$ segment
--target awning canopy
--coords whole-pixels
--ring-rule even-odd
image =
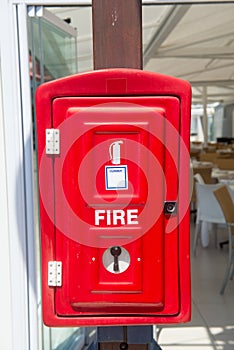
[[[193,103],[202,103],[204,88],[206,86],[207,102],[217,102],[232,103],[234,99],[234,2],[201,4],[199,0],[196,4],[191,4],[188,0],[186,4],[162,5],[156,4],[152,1],[143,1],[143,49],[144,69],[174,76],[187,80],[193,85]],[[54,9],[50,8],[56,15],[64,19],[70,17],[72,26],[78,28],[78,70],[83,71],[93,69],[92,44],[92,9],[90,5],[85,7],[58,8]]]

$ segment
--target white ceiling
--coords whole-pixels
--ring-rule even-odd
[[[217,3],[216,4],[178,5],[143,5],[143,49],[144,69],[174,76],[190,81],[193,87],[193,103],[201,103],[207,94],[207,102],[218,102],[223,101],[227,103],[234,103],[234,3],[223,4]],[[91,6],[86,7],[64,7],[49,9],[62,19],[70,17],[72,26],[76,27],[78,31],[78,67],[79,71],[93,70],[92,41],[92,11]]]

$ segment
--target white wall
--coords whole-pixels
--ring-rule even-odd
[[[2,85],[1,70],[0,72],[0,225],[1,229],[0,240],[0,274],[1,278],[0,299],[0,339],[2,349],[12,349],[12,322],[11,295],[10,267],[10,246],[9,237],[8,214],[8,203],[6,183],[7,183],[6,172],[5,146],[4,141],[4,125],[2,103]]]
[[[33,256],[34,252],[33,239],[34,235],[33,218],[32,155],[30,135],[31,114],[30,107],[30,86],[29,81],[27,44],[26,29],[26,6],[21,2],[18,7],[8,0],[1,0],[0,23],[0,59],[1,80],[0,127],[0,250],[0,275],[1,279],[0,296],[0,348],[8,350],[37,350],[37,327],[36,323],[37,317],[34,260]],[[18,45],[18,38],[21,42],[21,46]]]

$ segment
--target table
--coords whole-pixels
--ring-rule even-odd
[[[221,170],[217,168],[213,168],[212,170],[211,177],[213,181],[216,180],[216,182],[222,183],[229,186],[234,192],[234,171],[232,170]]]

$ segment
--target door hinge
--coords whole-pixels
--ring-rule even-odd
[[[50,154],[51,155],[56,154],[60,154],[60,130],[51,128],[52,129],[46,129],[46,154]]]
[[[48,286],[54,286],[54,287],[58,286],[62,286],[62,262],[60,261],[49,261],[48,264]]]

